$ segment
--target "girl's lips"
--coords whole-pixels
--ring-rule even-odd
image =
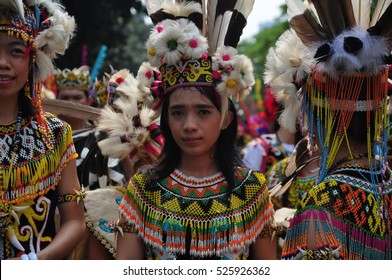
[[[194,143],[195,143],[199,141],[201,138],[183,138],[183,141],[186,143],[191,143],[189,144]]]
[[[201,139],[198,137],[186,137],[188,138],[183,138],[184,141],[193,141]]]
[[[15,79],[14,78],[14,77],[6,75],[0,75],[0,83],[7,83]]]

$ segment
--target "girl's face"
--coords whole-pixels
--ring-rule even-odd
[[[30,56],[25,54],[27,48],[25,44],[22,40],[15,37],[8,37],[7,32],[0,32],[0,98],[9,97],[14,95],[18,95],[19,91],[24,87],[28,78],[29,69],[30,61]]]
[[[181,150],[182,156],[199,157],[207,156],[210,157],[214,154],[216,143],[221,131],[220,126],[221,115],[219,111],[208,97],[204,95],[199,91],[186,88],[181,89],[173,92],[170,96],[170,104],[168,110],[168,124],[174,139]]]

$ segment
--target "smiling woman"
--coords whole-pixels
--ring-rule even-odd
[[[76,174],[75,159],[76,155],[72,139],[70,126],[52,115],[42,111],[40,95],[42,82],[53,70],[51,59],[66,49],[74,28],[74,19],[66,13],[61,5],[50,0],[32,1],[6,0],[0,2],[0,181],[0,259],[19,259],[26,260],[49,259],[63,259],[79,241],[84,228],[83,205],[81,201],[83,197]],[[61,228],[56,232],[54,216],[57,206],[61,216]]]
[[[2,32],[0,36],[0,99],[3,101],[2,104],[16,104],[19,95],[15,94],[19,89],[23,87],[28,78],[30,59],[26,54],[27,48],[26,44],[21,40],[17,38],[9,38],[6,33]],[[6,106],[9,108],[15,109],[15,106],[10,107]]]

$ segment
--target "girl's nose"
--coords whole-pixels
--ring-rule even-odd
[[[195,116],[192,115],[194,114],[188,114],[186,118],[185,119],[184,126],[184,130],[186,130],[191,131],[196,129],[197,127],[197,120]]]
[[[7,68],[9,67],[9,63],[6,55],[3,54],[5,53],[0,52],[0,68],[5,69],[3,68]]]

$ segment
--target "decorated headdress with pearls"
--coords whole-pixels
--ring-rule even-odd
[[[57,90],[73,88],[77,88],[88,92],[90,84],[90,72],[88,66],[80,66],[82,67],[72,69],[72,70],[67,68],[62,70],[57,68],[54,73],[54,77],[56,85]]]
[[[243,55],[238,54],[236,47],[246,23],[246,19],[252,9],[254,1],[221,1],[215,0],[201,1],[149,0],[145,1],[148,13],[154,24],[146,44],[148,61],[140,67],[137,77],[141,88],[150,89],[152,96],[157,100],[155,109],[159,110],[160,103],[159,98],[179,87],[214,87],[221,101],[221,113],[224,117],[228,110],[228,98],[241,98],[248,93],[254,83],[253,68],[250,59]]]
[[[363,125],[367,127],[368,151],[369,163],[376,159],[375,168],[383,168],[386,157],[386,143],[388,131],[388,121],[386,117],[388,101],[388,66],[391,62],[392,32],[392,8],[391,1],[377,1],[376,5],[369,0],[363,1],[328,1],[316,0],[304,2],[300,0],[286,0],[288,7],[288,17],[292,28],[284,33],[277,42],[275,48],[270,50],[267,57],[267,69],[264,80],[271,85],[272,91],[277,99],[283,102],[285,109],[281,116],[281,124],[294,132],[296,120],[301,116],[310,135],[317,134],[322,146],[321,167],[319,182],[323,179],[327,171],[331,166],[342,143],[346,143],[350,151],[347,130],[355,112],[367,112],[367,121]],[[375,116],[375,120],[370,120],[370,112]]]

